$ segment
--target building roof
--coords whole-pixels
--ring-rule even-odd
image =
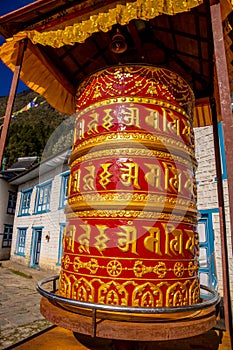
[[[3,61],[11,70],[15,69],[19,40],[26,39],[28,42],[21,71],[21,79],[32,89],[45,97],[50,104],[58,110],[70,114],[74,113],[76,90],[80,83],[89,75],[103,67],[128,63],[136,63],[151,64],[168,68],[182,76],[191,85],[197,99],[209,97],[214,88],[213,39],[211,29],[210,7],[207,1],[190,0],[184,1],[168,0],[166,6],[155,0],[120,2],[113,0],[79,1],[69,0],[38,0],[28,6],[6,15],[0,17],[0,33],[8,40],[0,49],[0,56]],[[111,51],[112,39],[119,29],[127,44],[127,50],[119,54]],[[232,6],[228,0],[221,0],[224,9],[223,16],[224,22],[232,10]],[[232,59],[230,45],[228,45],[229,55],[229,65]],[[227,36],[229,40],[230,27],[226,25]]]
[[[10,180],[15,177],[19,175],[23,172],[31,168],[35,163],[37,159],[37,157],[35,156],[33,157],[22,157],[17,159],[19,160],[10,167],[5,170],[2,170],[0,173],[5,179]]]
[[[22,172],[9,181],[11,184],[15,185],[19,185],[42,175],[58,167],[61,173],[63,172],[63,165],[66,164],[71,153],[71,149],[69,148],[59,153],[41,161],[41,162]]]
[[[30,168],[34,164],[37,159],[37,156],[33,156],[35,157],[22,157],[18,158],[18,161],[12,165],[12,166],[7,169],[9,171],[25,171],[25,170]]]

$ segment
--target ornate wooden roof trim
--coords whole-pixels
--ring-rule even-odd
[[[15,67],[16,54],[19,41],[28,38],[29,42],[26,50],[24,54],[24,60],[21,72],[21,79],[28,87],[37,92],[46,98],[50,104],[60,111],[70,114],[74,113],[73,105],[74,88],[57,69],[56,70],[51,61],[46,63],[44,52],[39,54],[38,47],[42,45],[57,48],[63,47],[65,45],[73,45],[77,43],[82,43],[93,34],[99,32],[107,32],[116,24],[124,25],[135,19],[149,20],[163,13],[170,14],[174,14],[187,11],[196,6],[200,5],[201,0],[188,0],[184,1],[174,0],[156,0],[144,1],[140,0],[132,1],[121,1],[121,3],[111,0],[107,3],[102,1],[102,5],[98,9],[94,8],[94,12],[90,11],[85,16],[81,10],[81,16],[77,16],[74,24],[72,19],[72,25],[67,22],[65,15],[62,20],[67,25],[61,24],[61,20],[58,21],[63,29],[37,31],[36,29],[21,31],[7,39],[0,49],[0,58],[13,72]],[[19,16],[16,12],[11,15],[13,18],[17,17],[17,22],[22,15],[20,10]],[[1,23],[4,19],[4,15],[0,20],[0,30],[1,28]],[[36,2],[35,4],[31,7],[36,11]],[[87,0],[87,9],[91,0]],[[43,4],[43,1],[38,1],[39,5]],[[56,93],[50,91],[52,85],[53,89]],[[44,1],[45,5],[48,6],[48,1]],[[37,46],[33,50],[33,45]],[[49,8],[50,14],[52,9]]]

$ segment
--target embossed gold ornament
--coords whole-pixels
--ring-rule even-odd
[[[107,265],[107,271],[110,276],[115,277],[120,275],[122,271],[122,264],[117,260],[111,260]]]
[[[166,264],[163,262],[159,262],[157,265],[153,266],[145,266],[141,260],[135,262],[133,270],[136,277],[141,277],[145,274],[153,272],[154,273],[158,275],[158,278],[163,278],[166,276],[167,270]]]
[[[93,258],[86,262],[82,262],[80,258],[79,257],[75,257],[73,265],[74,272],[78,272],[81,268],[88,269],[90,272],[90,274],[96,274],[97,270],[98,272],[99,265],[97,259],[93,259]]]
[[[184,266],[182,262],[176,262],[174,266],[174,274],[178,277],[182,277],[184,273]]]

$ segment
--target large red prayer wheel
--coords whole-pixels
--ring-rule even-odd
[[[139,65],[128,65],[108,68],[97,72],[84,81],[77,92],[77,116],[75,126],[75,135],[70,163],[70,171],[68,203],[66,210],[67,224],[63,241],[64,251],[59,282],[59,294],[64,297],[81,301],[122,306],[150,307],[166,307],[191,305],[199,302],[198,260],[198,235],[196,231],[197,216],[195,184],[195,166],[192,123],[193,94],[188,84],[176,74],[165,69]]]

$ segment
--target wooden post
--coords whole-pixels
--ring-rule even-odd
[[[233,141],[232,143],[233,135],[233,119],[231,105],[231,98],[229,80],[229,76],[226,57],[222,24],[220,3],[210,6],[211,11],[212,29],[213,30],[214,48],[216,67],[217,79],[220,104],[220,111],[222,119],[222,123],[224,136],[224,142],[226,158],[226,165],[228,177],[229,203],[230,215],[230,219],[232,239],[232,244],[233,242],[233,176],[232,177],[233,171]]]
[[[217,181],[218,200],[219,210],[220,227],[221,243],[222,271],[223,279],[223,295],[224,309],[225,321],[226,329],[232,334],[232,311],[231,304],[230,285],[229,268],[228,257],[227,240],[226,219],[225,215],[224,192],[222,178],[221,157],[219,144],[218,125],[217,119],[216,104],[214,98],[210,98],[210,104],[212,113],[213,131],[214,140],[215,158]]]
[[[220,111],[222,119],[222,123],[224,136],[224,144],[226,159],[226,166],[228,175],[227,179],[229,196],[229,211],[231,231],[231,239],[233,244],[233,164],[233,144],[232,140],[233,136],[233,119],[231,107],[231,100],[229,78],[224,41],[220,4],[218,3],[210,6],[210,10],[211,16],[213,37],[218,89],[220,104]],[[222,253],[226,264],[223,266],[224,305],[226,329],[230,332],[232,341],[232,315],[230,295],[230,283],[227,278],[229,271],[224,271],[226,269],[228,269],[228,263],[226,263],[226,259],[228,259],[227,248],[226,228],[224,206],[223,194],[219,198],[220,220],[221,231]],[[218,194],[221,190],[223,193],[223,188],[219,188],[223,184],[218,184]],[[215,138],[217,130],[216,125],[214,125]],[[218,182],[221,182],[221,176],[219,175]],[[216,124],[217,122],[212,121]]]
[[[1,167],[5,147],[7,136],[8,131],[10,123],[13,108],[17,87],[18,83],[23,59],[24,51],[26,50],[27,40],[25,39],[21,41],[20,40],[19,45],[18,52],[15,69],[13,77],[10,91],[8,99],[4,121],[1,133],[0,144],[0,165]]]

